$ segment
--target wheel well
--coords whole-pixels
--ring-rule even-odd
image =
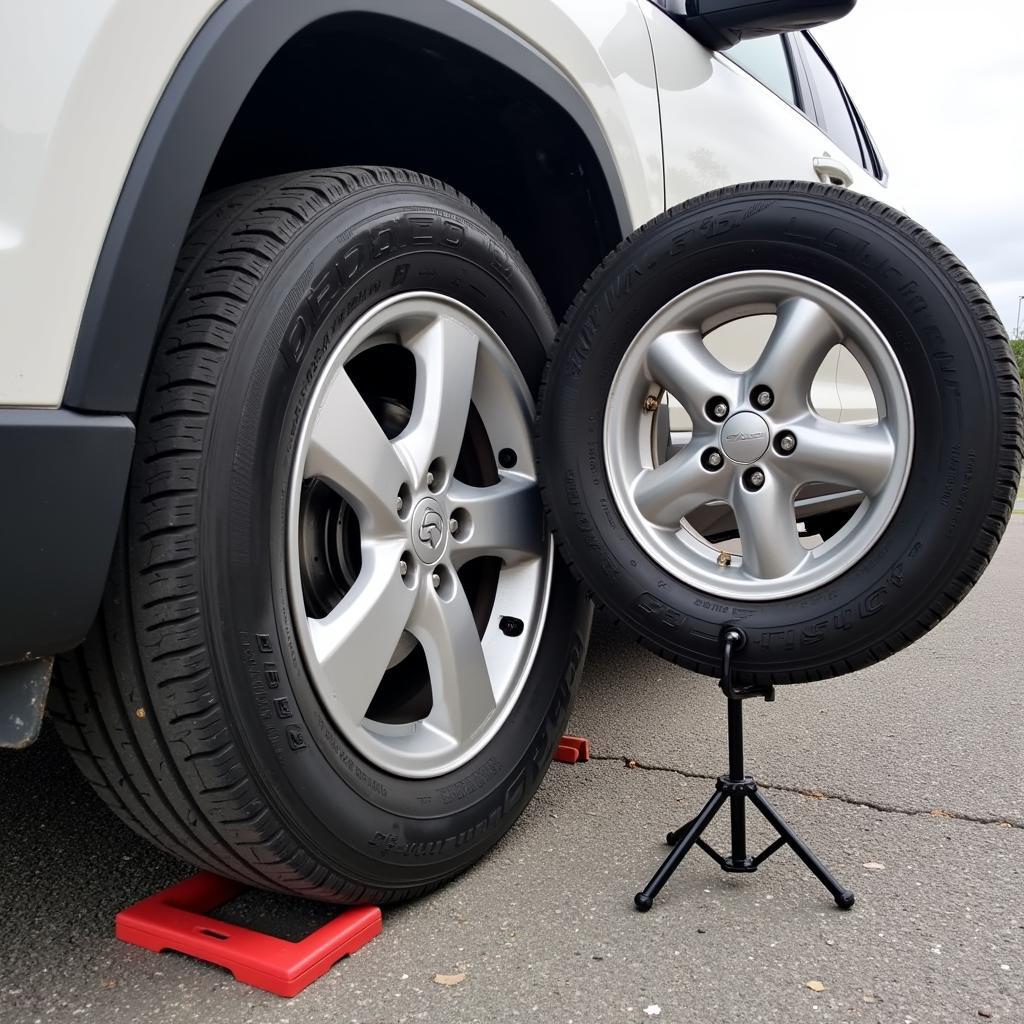
[[[204,192],[265,175],[326,166],[368,163],[401,166],[440,178],[467,195],[501,226],[531,267],[556,317],[560,317],[592,269],[622,237],[615,205],[596,155],[575,121],[545,93],[505,65],[453,39],[397,19],[354,12],[323,18],[298,33],[277,52],[250,90],[225,137],[206,182]]]
[[[386,16],[377,9],[378,0],[246,0],[217,6],[183,55],[148,122],[111,218],[83,312],[62,404],[79,411],[132,413],[137,407],[176,259],[202,191],[272,173],[363,162],[402,165],[446,180],[477,201],[506,231],[530,264],[557,315],[563,311],[588,273],[632,226],[629,207],[611,147],[591,106],[572,82],[549,59],[497,21],[461,0],[389,0]]]

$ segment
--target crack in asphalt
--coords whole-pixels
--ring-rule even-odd
[[[765,782],[757,778],[757,786],[762,789],[787,792],[813,799],[834,801],[857,807],[864,807],[885,813],[943,818],[951,819],[973,824],[992,825],[1024,831],[1024,822],[990,816],[974,815],[941,809],[918,809],[901,807],[848,796],[833,791],[805,788],[779,783]],[[648,764],[626,755],[606,755],[590,753],[590,760],[599,761],[619,762],[629,767],[649,771],[672,773],[688,778],[710,781],[718,780],[719,774],[707,774],[664,765]]]

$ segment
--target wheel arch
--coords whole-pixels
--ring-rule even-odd
[[[496,72],[503,82],[496,95],[513,101],[524,132],[518,135],[500,121],[475,124],[463,109],[453,121],[463,129],[477,127],[505,145],[489,162],[510,167],[513,179],[450,182],[474,198],[499,220],[530,262],[533,252],[543,265],[534,269],[556,313],[560,314],[595,263],[631,229],[630,211],[609,143],[594,112],[573,83],[552,62],[510,30],[458,0],[394,0],[383,15],[374,0],[310,0],[301,4],[283,4],[273,0],[224,0],[202,27],[171,77],[143,135],[112,216],[88,294],[64,396],[64,405],[78,410],[133,413],[137,407],[175,260],[196,205],[204,192],[251,177],[331,163],[381,162],[401,153],[370,152],[372,140],[364,136],[341,146],[347,129],[340,116],[316,136],[324,145],[296,149],[282,130],[259,151],[264,163],[254,167],[247,157],[255,147],[249,126],[276,75],[286,75],[307,43],[319,40],[321,59],[337,39],[367,40],[385,49],[417,40],[420,53],[453,53],[460,59],[448,82],[454,96],[466,84],[458,78],[468,64]],[[567,166],[560,180],[567,191],[543,207],[539,188],[496,210],[524,159],[542,173],[547,155],[540,144],[531,154],[533,124],[546,126],[540,134],[567,140],[559,157]],[[422,78],[390,93],[392,109],[417,110],[413,95],[428,82]],[[333,107],[368,101],[347,83],[340,83]],[[442,178],[446,161],[426,167],[391,159]],[[574,241],[578,227],[589,225],[593,235],[582,243]],[[550,245],[550,219],[560,231],[558,247]],[[328,152],[341,158],[315,163],[302,162]],[[369,46],[351,44],[348,53],[374,53]],[[464,166],[449,154],[448,165]]]

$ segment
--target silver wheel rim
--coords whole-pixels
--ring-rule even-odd
[[[899,362],[885,337],[859,307],[834,290],[802,276],[779,272],[744,272],[711,279],[677,296],[654,315],[631,342],[616,373],[606,406],[604,436],[606,466],[615,503],[633,537],[660,566],[683,582],[714,595],[732,599],[773,600],[802,594],[829,582],[859,562],[879,538],[897,510],[909,473],[913,449],[913,416],[909,392]],[[848,348],[864,371],[876,403],[877,422],[840,424],[818,415],[810,400],[811,383],[826,356],[836,344]],[[841,530],[811,550],[801,540],[793,500],[802,487],[814,481],[846,488],[859,504]],[[709,332],[743,316],[775,314],[776,322],[762,353],[747,371],[733,372],[716,359],[704,343]],[[742,550],[730,555],[691,528],[688,519],[699,509],[718,502],[732,507]],[[667,393],[684,406],[694,427],[690,441],[661,462],[655,421]],[[755,402],[761,388],[769,389],[772,401],[767,409]],[[723,398],[728,411],[723,421],[709,401]],[[779,450],[787,434],[796,440],[791,454]]]
[[[363,756],[385,771],[408,777],[434,777],[464,764],[487,744],[515,706],[533,661],[547,607],[552,561],[551,542],[545,531],[531,443],[533,400],[515,361],[493,330],[468,307],[437,293],[411,293],[381,302],[345,333],[322,368],[302,420],[289,486],[287,567],[290,604],[302,658],[321,703],[334,725]],[[326,488],[340,500],[346,528],[357,532],[358,568],[335,606],[311,608],[308,536],[311,488]],[[381,345],[402,346],[416,366],[408,421],[396,436],[389,437],[349,374],[355,358]],[[418,648],[429,679],[429,711],[397,721],[394,715],[371,717],[394,673]],[[485,487],[461,481],[455,470],[470,429],[479,448],[482,435],[494,456],[493,479]],[[488,609],[473,605],[464,581],[476,560],[487,558],[495,569]]]

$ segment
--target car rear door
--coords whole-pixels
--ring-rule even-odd
[[[839,80],[813,42],[802,34],[751,39],[719,54],[706,49],[654,4],[643,2],[657,68],[661,109],[667,207],[712,189],[754,180],[785,179],[831,182],[891,202],[883,181],[885,172]]]

